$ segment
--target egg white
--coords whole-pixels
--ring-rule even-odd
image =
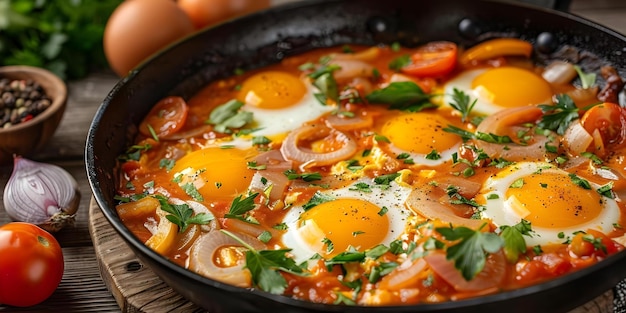
[[[280,140],[289,132],[302,126],[305,122],[313,120],[318,118],[324,114],[335,109],[335,107],[330,105],[323,105],[314,97],[314,93],[319,91],[309,83],[304,81],[307,91],[298,102],[288,107],[277,109],[268,109],[260,108],[249,103],[245,103],[241,110],[253,113],[253,122],[245,127],[254,130],[251,134],[243,136],[233,136],[232,140],[219,142],[220,145],[224,145],[233,146],[242,149],[248,148],[252,146],[252,138],[260,136],[266,137],[273,141]]]
[[[412,190],[407,186],[402,186],[393,180],[387,188],[379,188],[372,179],[361,179],[348,186],[332,190],[325,190],[320,193],[337,199],[344,198],[354,198],[366,200],[380,208],[386,207],[388,210],[386,214],[389,220],[389,230],[380,244],[388,245],[393,241],[399,238],[404,232],[408,216],[413,215],[412,211],[405,206],[405,202]],[[292,253],[296,262],[302,262],[307,260],[316,254],[324,255],[322,240],[325,238],[319,237],[319,245],[313,247],[302,238],[301,232],[307,231],[306,227],[302,227],[300,217],[305,211],[302,206],[302,203],[291,207],[282,222],[287,225],[287,230],[282,239],[284,246],[292,249]],[[366,192],[349,189],[359,182],[367,184],[371,186],[371,192]],[[356,237],[354,247],[358,246],[358,237]]]
[[[509,225],[511,226],[519,223],[522,219],[512,207],[511,200],[506,198],[506,194],[507,190],[512,183],[518,179],[541,171],[541,173],[555,173],[567,176],[569,173],[563,170],[559,169],[548,163],[536,162],[523,162],[507,167],[502,171],[510,171],[510,173],[503,177],[499,176],[490,177],[483,185],[481,193],[486,200],[485,210],[481,212],[482,218],[490,218],[496,226]],[[558,234],[560,234],[571,237],[574,232],[589,229],[595,229],[607,234],[612,229],[614,224],[618,222],[620,217],[620,211],[617,202],[613,199],[602,197],[602,208],[600,214],[595,218],[585,223],[569,227],[556,229],[532,225],[533,237],[524,236],[527,246],[541,245],[551,243],[561,243],[567,240]],[[593,191],[597,189],[601,186],[589,181]]]
[[[401,154],[406,153],[410,156],[406,159],[411,159],[414,163],[420,165],[433,166],[437,166],[451,160],[454,153],[458,153],[461,144],[460,142],[454,145],[447,149],[443,151],[437,151],[440,157],[437,159],[428,159],[426,154],[418,153],[405,150],[396,146],[392,143],[388,145],[388,149],[395,154],[394,158]]]
[[[486,115],[492,114],[505,108],[492,102],[489,98],[486,91],[481,88],[472,88],[472,83],[477,76],[487,71],[487,69],[476,69],[464,71],[445,83],[444,88],[443,105],[451,107],[449,103],[453,103],[453,97],[455,88],[463,92],[470,97],[470,103],[475,100],[476,102],[471,112]]]

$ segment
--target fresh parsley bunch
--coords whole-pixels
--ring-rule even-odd
[[[107,64],[102,45],[103,35],[107,20],[114,10],[123,0],[0,0],[0,65],[27,65],[45,68],[53,72],[63,79],[74,79],[84,77],[93,69],[104,68]]]

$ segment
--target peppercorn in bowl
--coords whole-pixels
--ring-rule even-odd
[[[0,164],[6,164],[10,162],[14,155],[30,156],[44,146],[52,136],[60,124],[67,103],[67,88],[64,82],[50,71],[35,67],[18,65],[0,67]]]

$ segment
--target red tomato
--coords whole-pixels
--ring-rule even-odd
[[[418,48],[411,56],[411,64],[402,67],[401,71],[408,74],[420,77],[436,77],[445,75],[451,72],[455,67],[457,59],[457,46],[455,43],[444,41],[439,41],[437,42],[431,42]]]
[[[150,129],[151,127],[155,135],[159,138],[166,138],[167,136],[177,132],[184,126],[188,113],[188,106],[183,98],[175,96],[170,96],[161,100],[153,107],[148,115],[143,120],[139,127],[139,131],[144,135],[152,137],[153,135]]]
[[[257,11],[268,7],[270,3],[270,0],[178,0],[178,5],[189,17],[193,23],[195,28],[198,29],[232,18]]]
[[[606,102],[595,106],[585,112],[581,120],[583,126],[591,135],[597,129],[600,133],[604,144],[620,143],[623,142],[626,137],[626,110],[616,104]]]
[[[62,278],[64,269],[64,262],[61,247],[55,238],[49,233],[33,224],[18,222],[14,222],[0,226],[0,303],[9,305],[22,307],[35,305],[44,301],[56,290]]]

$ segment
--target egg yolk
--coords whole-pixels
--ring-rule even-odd
[[[483,97],[490,100],[494,104],[504,107],[515,107],[545,103],[549,101],[552,95],[552,91],[549,84],[542,78],[538,75],[528,70],[512,67],[502,67],[490,69],[479,75],[472,81],[472,88]]]
[[[516,181],[508,188],[506,196],[513,209],[523,218],[529,221],[534,226],[549,228],[558,228],[574,226],[593,220],[602,212],[602,200],[600,194],[592,190],[587,190],[575,184],[569,176],[555,173],[538,173],[526,176]]]
[[[295,104],[301,100],[307,91],[307,89],[303,82],[297,77],[289,73],[277,71],[266,71],[254,75],[245,80],[241,87],[240,91],[238,95],[238,100],[263,109],[281,109]]]
[[[207,200],[214,199],[221,200],[230,199],[239,194],[247,189],[255,172],[247,167],[247,160],[251,153],[244,150],[234,149],[206,148],[204,149],[195,151],[178,160],[170,172],[172,175],[172,181],[177,182],[188,194],[193,191],[193,186],[198,191],[203,198]]]
[[[320,241],[324,242],[324,251],[319,251],[323,254],[332,257],[347,250],[350,246],[361,251],[371,248],[381,243],[386,236],[389,230],[389,218],[384,214],[379,214],[381,208],[367,201],[359,199],[339,199],[326,202],[318,205],[301,215],[301,223],[309,223],[313,221],[317,227],[322,231],[324,238],[302,238],[306,241],[316,241],[307,243],[313,247],[319,246]]]
[[[382,135],[389,139],[395,146],[403,150],[415,153],[427,154],[435,150],[439,152],[446,150],[461,142],[460,137],[451,133],[443,131],[443,128],[447,127],[451,123],[443,117],[435,114],[425,113],[415,113],[399,115],[387,121],[382,128]]]

